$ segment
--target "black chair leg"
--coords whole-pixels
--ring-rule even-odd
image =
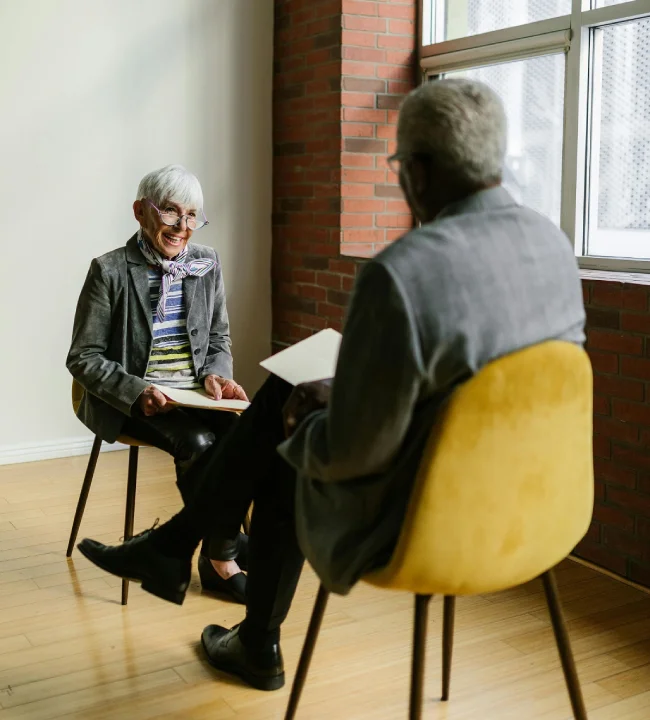
[[[455,606],[456,598],[453,596],[445,596],[444,601],[443,640],[443,678],[442,701],[449,701],[454,634],[455,612]]]
[[[306,638],[304,643],[292,688],[291,694],[285,716],[285,720],[294,720],[300,699],[306,680],[311,660],[318,636],[330,593],[321,585],[319,589],[310,622]]]
[[[93,443],[76,510],[66,553],[66,557],[71,557],[74,547],[84,512],[99,454],[101,447],[102,441],[100,437],[96,436]]]
[[[421,720],[424,680],[428,609],[432,595],[415,595],[415,602],[414,630],[413,637],[411,683],[409,711],[409,720]]]
[[[588,720],[579,680],[571,648],[570,641],[566,627],[563,613],[560,603],[557,587],[553,571],[549,571],[542,576],[545,593],[556,641],[562,665],[574,715],[576,720]]]
[[[128,480],[127,485],[126,507],[125,516],[124,542],[133,537],[133,533],[137,479],[137,474],[139,450],[138,446],[131,446],[129,450]],[[129,581],[123,578],[122,585],[122,605],[126,605],[128,601]]]

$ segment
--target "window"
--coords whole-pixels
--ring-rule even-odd
[[[433,81],[445,76],[471,77],[489,84],[503,99],[509,117],[509,145],[504,184],[518,200],[558,222],[573,241],[583,267],[650,272],[650,0],[424,0],[422,66],[426,79]]]

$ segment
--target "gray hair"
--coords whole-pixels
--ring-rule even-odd
[[[503,105],[496,93],[483,83],[462,79],[447,79],[426,83],[408,95],[401,108],[398,130],[398,154],[420,153],[431,157],[435,170],[445,174],[449,181],[462,188],[480,188],[500,183],[502,179],[507,140],[507,121]]]
[[[203,192],[198,178],[181,165],[170,165],[148,173],[140,182],[137,193],[137,201],[146,198],[159,207],[165,202],[172,202],[195,209],[203,209]]]

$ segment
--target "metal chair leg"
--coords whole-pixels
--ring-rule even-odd
[[[138,446],[131,446],[129,450],[128,480],[127,485],[126,507],[125,516],[124,542],[131,539],[133,535],[134,518],[135,508],[135,500],[137,481],[137,473],[139,450]],[[122,585],[122,605],[126,605],[128,601],[129,580],[123,578]]]
[[[285,720],[294,720],[300,699],[306,680],[313,652],[316,644],[327,603],[330,593],[321,585],[320,585],[310,622],[306,638],[303,647],[293,683],[290,697],[285,716]]]
[[[554,632],[575,719],[580,720],[588,720],[580,685],[563,614],[559,599],[557,587],[553,571],[542,574],[542,579]]]
[[[66,553],[67,558],[71,556],[77,537],[84,512],[99,454],[101,447],[102,441],[100,437],[96,436],[93,443],[76,510]]]
[[[413,638],[411,683],[409,713],[409,720],[420,720],[422,709],[424,678],[428,609],[432,595],[415,595],[415,602],[414,629]]]
[[[455,612],[455,606],[456,598],[453,596],[445,596],[444,601],[443,642],[443,676],[442,701],[449,701],[454,634]]]

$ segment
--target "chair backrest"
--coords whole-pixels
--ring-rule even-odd
[[[542,574],[567,556],[587,531],[593,510],[593,475],[592,430],[593,383],[591,365],[585,352],[573,344],[551,341],[525,349],[491,363],[453,394],[433,433],[420,469],[399,543],[388,567],[364,578],[374,584],[422,594],[468,595],[511,588]]]
[[[76,414],[83,398],[84,390],[82,386],[73,378],[72,385],[72,402],[73,410]]]

